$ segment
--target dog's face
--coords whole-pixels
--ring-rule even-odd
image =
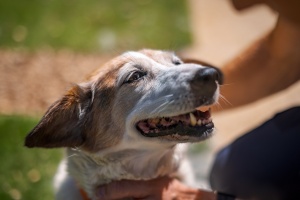
[[[64,97],[53,104],[39,123],[26,138],[25,145],[29,147],[79,147],[90,152],[94,152],[111,147],[123,142],[134,144],[140,141],[144,146],[148,143],[162,145],[172,145],[182,142],[194,142],[203,140],[209,137],[213,131],[213,127],[208,106],[217,101],[219,85],[222,81],[222,74],[217,69],[193,63],[184,63],[172,53],[161,51],[143,50],[138,52],[127,52],[105,64],[100,70],[91,75],[88,81],[71,88]]]

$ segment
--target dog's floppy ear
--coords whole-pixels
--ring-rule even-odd
[[[86,116],[91,106],[92,100],[92,92],[90,87],[75,86],[67,92],[61,99],[57,101],[53,104],[51,106],[38,124],[27,136],[25,140],[25,146],[30,147],[43,147],[47,148],[62,147],[74,147],[82,145],[85,139],[85,136],[83,130],[83,126],[86,121]]]
[[[217,67],[210,64],[206,62],[195,59],[183,58],[180,59],[185,63],[193,63],[198,64],[204,66],[210,67],[216,69],[218,71],[219,77],[219,84],[222,85],[224,81],[224,77],[222,71],[221,72],[220,68]]]

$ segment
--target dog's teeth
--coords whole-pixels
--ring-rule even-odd
[[[159,119],[157,118],[153,118],[155,119],[149,119],[149,122],[155,124],[159,123]]]
[[[194,126],[198,123],[197,122],[195,115],[193,113],[189,113],[190,115],[190,122],[192,126]]]
[[[210,119],[204,119],[202,120],[202,124],[207,124],[212,122],[212,118],[208,118]]]
[[[157,124],[157,122],[158,124],[160,120],[158,118],[154,118],[156,119],[153,119],[153,123]]]
[[[201,106],[195,109],[198,110],[202,112],[206,112],[206,111],[210,110],[210,106]]]
[[[197,125],[200,126],[202,125],[202,120],[200,118],[197,122]]]
[[[167,122],[165,118],[162,118],[160,122],[162,124],[166,124]]]

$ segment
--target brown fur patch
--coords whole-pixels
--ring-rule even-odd
[[[82,93],[81,89],[77,86],[75,86],[62,98],[54,103],[48,110],[37,126],[32,130],[26,138],[25,143],[26,147],[45,147],[49,148],[60,147],[71,147],[80,146],[84,140],[84,136],[81,131],[81,127],[82,128],[78,122],[78,108],[77,104],[81,101],[81,96],[78,94]]]
[[[37,126],[27,135],[25,142],[25,146],[30,147],[44,147],[48,148],[63,147],[81,147],[86,150],[93,152],[101,149],[106,148],[119,142],[122,131],[117,129],[116,123],[112,122],[111,116],[116,92],[115,83],[118,69],[126,62],[126,59],[117,58],[108,63],[98,71],[90,76],[90,79],[87,87],[75,86],[70,89],[62,98],[54,103],[48,110]],[[80,118],[80,112],[84,112],[82,118]]]

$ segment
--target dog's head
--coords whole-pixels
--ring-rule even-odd
[[[142,50],[138,52],[127,52],[107,63],[96,72],[90,76],[88,81],[77,85],[72,88],[59,100],[52,105],[37,125],[26,138],[25,145],[29,147],[79,147],[90,152],[94,152],[114,146],[125,141],[133,144],[139,141],[147,142],[159,144],[175,144],[181,142],[194,142],[203,140],[209,137],[213,131],[213,127],[208,106],[216,102],[219,94],[219,86],[222,82],[222,75],[220,71],[210,66],[205,66],[194,63],[185,63],[173,54],[165,51]]]

